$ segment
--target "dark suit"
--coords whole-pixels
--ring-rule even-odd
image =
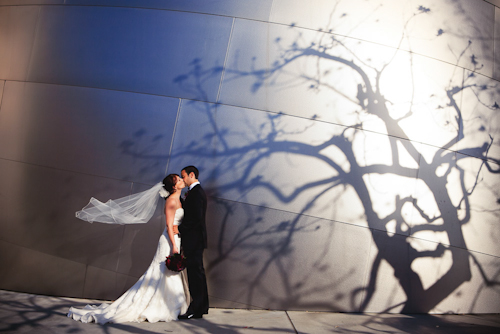
[[[181,238],[181,245],[183,252],[187,259],[187,274],[190,294],[193,299],[189,307],[188,312],[199,314],[207,314],[209,308],[206,278],[203,262],[203,252],[207,245],[207,239],[206,224],[205,220],[207,204],[207,196],[199,183],[189,191],[183,204],[184,212],[184,218],[179,226],[179,230]]]

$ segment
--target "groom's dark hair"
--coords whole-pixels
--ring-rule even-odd
[[[184,170],[188,176],[192,171],[195,175],[195,177],[197,180],[199,176],[199,172],[198,169],[194,166],[187,166],[182,169],[183,170]]]

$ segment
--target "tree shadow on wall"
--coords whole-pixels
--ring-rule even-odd
[[[487,100],[498,93],[498,88],[487,85],[472,71],[464,70],[462,76],[452,73],[447,84],[433,90],[428,98],[433,108],[427,117],[441,120],[434,126],[447,135],[438,138],[439,144],[427,143],[410,125],[421,110],[414,93],[429,82],[418,82],[413,52],[405,52],[411,93],[403,108],[384,97],[384,79],[402,52],[396,49],[384,61],[377,63],[357,49],[361,43],[351,45],[328,28],[313,35],[300,32],[288,43],[285,37],[275,39],[276,59],[259,68],[257,58],[248,70],[234,63],[224,70],[224,86],[243,80],[253,83],[245,94],[265,97],[270,88],[283,91],[303,87],[332,98],[330,115],[314,110],[308,115],[244,110],[221,104],[189,102],[182,112],[190,111],[204,127],[190,140],[174,149],[170,161],[195,161],[201,165],[211,198],[211,240],[209,268],[214,296],[254,307],[285,309],[311,309],[366,312],[372,310],[377,288],[386,284],[381,279],[397,283],[385,297],[385,312],[424,313],[432,310],[472,277],[471,262],[477,266],[482,282],[480,289],[493,287],[498,293],[500,267],[490,276],[473,253],[469,252],[464,235],[464,227],[471,222],[472,213],[484,212],[498,221],[500,196],[487,182],[488,175],[498,174],[500,161],[489,156],[488,152],[495,142],[488,129],[488,119],[481,119],[470,129],[460,102],[465,94],[473,96],[477,104],[489,111],[498,109],[498,103]],[[196,69],[177,79],[178,84],[188,81],[201,82],[220,71],[220,67],[205,70],[194,60]],[[360,241],[374,244],[375,250],[365,249],[355,234],[350,241],[344,234],[358,226],[368,227],[369,238]],[[471,200],[479,190],[487,192],[497,207],[487,208]],[[425,274],[425,267],[434,264],[440,261],[430,283]],[[431,9],[420,6],[407,23],[419,15],[432,15]],[[472,66],[479,69],[478,58],[471,57]],[[457,65],[461,60],[470,44],[457,57]],[[313,70],[304,69],[307,64],[314,64]],[[362,262],[350,264],[349,257]]]

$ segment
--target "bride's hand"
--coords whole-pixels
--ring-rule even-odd
[[[174,254],[179,253],[179,251],[177,247],[178,246],[173,246],[172,254],[173,253]]]

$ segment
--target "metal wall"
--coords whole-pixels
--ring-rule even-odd
[[[209,194],[209,247],[205,255],[211,306],[224,307],[359,312],[500,313],[500,227],[500,167],[499,68],[500,2],[477,0],[358,0],[158,1],[0,0],[0,289],[73,297],[114,299],[131,286],[149,265],[164,224],[159,210],[150,224],[126,227],[84,223],[73,216],[92,196],[104,201],[148,188],[166,175],[191,163],[201,170],[200,180]]]

